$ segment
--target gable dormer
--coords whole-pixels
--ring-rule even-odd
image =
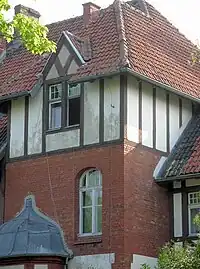
[[[70,76],[76,74],[78,68],[85,63],[84,57],[83,53],[84,41],[78,38],[74,35],[69,32],[65,31],[67,32],[63,32],[58,42],[57,48],[57,52],[56,53],[51,55],[46,66],[45,67],[43,73],[44,80],[47,81],[61,77]]]

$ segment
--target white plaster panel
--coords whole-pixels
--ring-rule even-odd
[[[170,95],[169,98],[169,129],[170,135],[169,133],[170,139],[170,150],[172,149],[176,142],[179,137],[180,134],[179,129],[179,99],[178,97],[174,95]]]
[[[63,132],[52,134],[48,134],[46,137],[46,150],[47,152],[56,150],[61,149],[76,147],[78,147],[80,144],[80,129],[75,129],[77,130],[69,130],[65,132]]]
[[[22,156],[24,155],[24,132],[25,112],[25,98],[19,98],[21,99],[13,100],[12,99],[11,106],[11,112],[10,141],[10,158],[12,158]]]
[[[160,88],[157,88],[156,91],[156,149],[166,152],[167,150],[167,137],[166,128],[167,124],[166,111],[166,91]]]
[[[199,186],[200,184],[200,179],[187,179],[186,182],[186,187],[197,186]]]
[[[143,82],[142,85],[142,144],[149,147],[153,147],[153,92],[152,85],[148,83]]]
[[[0,266],[0,268],[5,269],[24,269],[24,265],[12,265],[8,266]]]
[[[185,126],[188,123],[192,116],[192,103],[191,101],[186,99],[182,99],[182,121]]]
[[[78,66],[75,61],[74,59],[71,63],[71,64],[68,70],[68,74],[70,75],[71,74],[75,74],[76,73],[79,66]]]
[[[120,138],[120,80],[119,76],[116,76],[112,78],[105,79],[104,96],[104,141],[107,141],[116,140]]]
[[[100,119],[99,110],[99,81],[97,80],[92,83],[88,82],[84,84],[84,145],[92,144],[100,142],[99,141],[99,123]]]
[[[34,265],[34,269],[48,269],[48,265],[44,264],[36,264],[38,265]]]
[[[49,71],[49,72],[46,78],[47,80],[50,79],[58,78],[59,76],[59,75],[55,66],[55,64],[53,64],[50,70]]]
[[[174,181],[173,183],[173,187],[174,189],[181,188],[181,181]]]
[[[181,237],[182,235],[182,194],[180,193],[175,193],[177,194],[173,194],[173,203],[174,219],[173,217],[174,221],[174,237]]]
[[[139,143],[139,91],[137,79],[132,76],[128,76],[127,91],[127,139],[136,143]]]
[[[32,98],[31,96],[29,99],[29,107],[28,126],[28,154],[33,154],[40,153],[42,150],[42,119],[43,99],[43,88],[41,88],[38,94]]]
[[[133,261],[131,265],[131,269],[141,269],[141,267],[144,263],[145,264],[149,265],[151,269],[154,269],[157,263],[157,258],[151,257],[140,255],[134,254],[133,257]]]
[[[68,50],[64,44],[60,50],[59,55],[58,53],[58,57],[61,63],[62,67],[64,67],[70,54]]]
[[[111,254],[100,254],[96,255],[78,256],[74,257],[73,259],[69,261],[68,268],[69,269],[86,269],[90,268],[101,269],[111,269],[115,259],[115,254],[113,253]]]

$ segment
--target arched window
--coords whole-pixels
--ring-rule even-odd
[[[102,232],[102,179],[101,172],[95,169],[92,169],[88,170],[81,176],[80,181],[80,231],[80,235],[84,235],[101,234]]]

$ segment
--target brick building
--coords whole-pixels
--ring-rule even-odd
[[[1,129],[0,137],[1,177],[1,218],[4,223],[0,228],[0,242],[10,242],[8,247],[0,247],[0,266],[20,268],[62,268],[66,266],[70,269],[106,268],[111,269],[139,269],[141,264],[145,262],[155,264],[159,247],[171,238],[183,241],[189,236],[196,237],[196,229],[191,220],[199,205],[195,191],[199,190],[198,171],[198,151],[199,131],[195,123],[199,121],[198,114],[200,69],[198,64],[193,66],[189,64],[192,48],[192,44],[152,6],[143,0],[127,1],[116,0],[109,7],[102,9],[91,2],[83,5],[83,15],[48,25],[49,31],[49,38],[57,42],[57,53],[50,55],[33,55],[26,51],[18,40],[7,45],[1,55],[0,75]],[[59,235],[60,250],[52,248],[51,240],[52,232],[48,230],[49,222],[53,225],[52,229]],[[38,234],[42,231],[46,236],[24,242],[20,234],[22,227],[27,234]],[[39,13],[27,8],[28,15],[39,18]],[[12,235],[9,240],[4,236],[9,233],[13,223],[20,223],[12,228]],[[27,195],[24,210],[16,217],[16,213],[20,211]],[[19,5],[14,9],[19,13],[23,7]],[[39,210],[35,208],[33,195]],[[31,211],[25,215],[26,207]],[[27,200],[33,205],[28,207]],[[18,222],[21,215],[23,222]]]

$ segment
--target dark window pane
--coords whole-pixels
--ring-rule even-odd
[[[51,117],[50,121],[50,125],[51,129],[60,128],[61,126],[61,103],[57,103],[49,105],[51,106],[51,112],[50,117]]]
[[[91,207],[89,208],[85,208],[81,209],[83,210],[83,233],[92,233],[92,209]]]
[[[83,206],[88,206],[92,205],[92,191],[86,191],[82,193],[82,198],[83,196],[82,200],[83,198]]]
[[[69,113],[68,118],[68,124],[69,126],[78,125],[80,124],[80,97],[77,98],[69,99],[69,103],[67,104],[69,104],[68,113]]]

